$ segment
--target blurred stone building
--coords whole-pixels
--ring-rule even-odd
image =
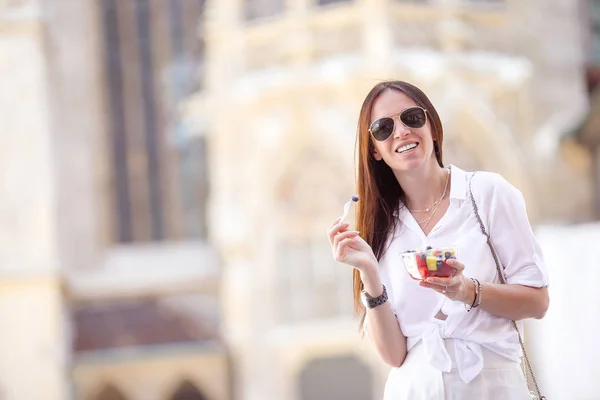
[[[581,140],[589,128],[586,70],[589,38],[587,2],[493,0],[0,0],[0,325],[0,400],[169,400],[261,400],[380,399],[387,370],[360,335],[352,315],[350,270],[333,262],[324,232],[353,192],[353,148],[359,107],[369,88],[382,79],[404,79],[420,85],[438,108],[445,126],[445,159],[464,168],[498,171],[524,192],[533,222],[586,221],[599,216],[593,141]]]
[[[48,0],[0,1],[0,127],[0,168],[2,172],[0,270],[0,398],[4,400],[136,400],[207,400],[231,398],[230,361],[220,333],[219,287],[220,263],[215,249],[208,241],[204,203],[208,193],[204,136],[187,130],[178,114],[177,103],[204,86],[200,78],[205,46],[199,33],[204,13],[204,1]]]

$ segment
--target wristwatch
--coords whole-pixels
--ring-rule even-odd
[[[377,297],[372,297],[367,294],[365,290],[361,290],[361,299],[362,303],[367,309],[371,309],[385,303],[388,299],[387,291],[385,285],[381,285],[383,286],[383,293]]]

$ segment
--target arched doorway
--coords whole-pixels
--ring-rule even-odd
[[[107,384],[101,389],[95,397],[94,400],[129,400],[121,392],[118,388],[111,384]]]
[[[173,394],[170,398],[170,400],[208,400],[201,392],[192,382],[188,380],[184,380],[177,388]]]
[[[301,400],[329,400],[333,399],[356,400],[372,399],[373,389],[373,379],[371,371],[365,364],[353,355],[341,355],[330,357],[315,359],[306,364],[300,375],[300,396]]]

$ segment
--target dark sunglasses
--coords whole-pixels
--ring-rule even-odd
[[[420,128],[424,126],[427,120],[426,110],[420,107],[416,106],[402,111],[399,115],[399,119],[407,128]],[[378,141],[385,141],[391,136],[394,131],[395,123],[393,117],[385,117],[377,120],[372,123],[369,128],[369,133]]]

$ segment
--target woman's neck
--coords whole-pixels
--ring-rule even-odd
[[[405,203],[409,210],[422,210],[432,206],[442,195],[449,179],[449,175],[448,170],[439,166],[436,161],[436,165],[424,165],[420,168],[409,172],[404,171],[400,173],[395,173],[397,179],[405,195]]]

